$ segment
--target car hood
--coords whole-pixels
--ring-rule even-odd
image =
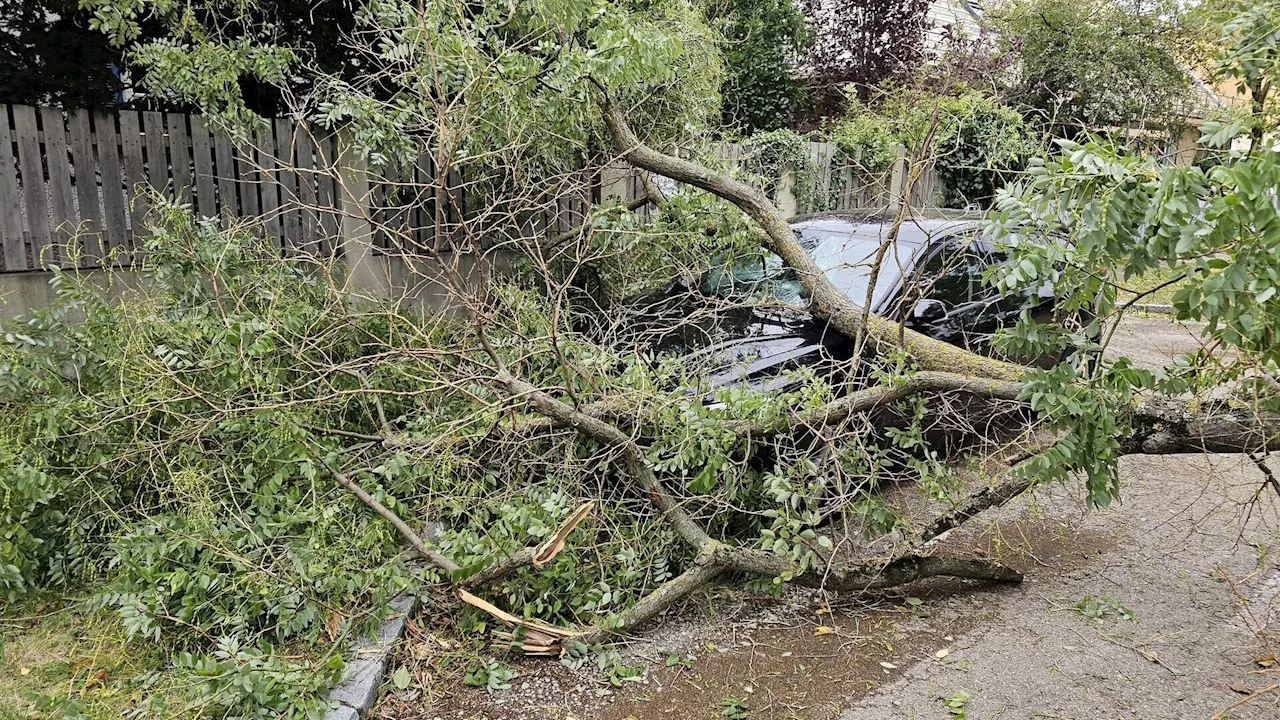
[[[687,344],[669,346],[667,350],[673,352],[685,351],[679,355],[680,363],[702,378],[707,389],[743,383],[753,388],[781,390],[795,383],[782,375],[786,371],[808,366],[823,370],[837,361],[848,359],[851,355],[850,343],[844,336],[828,329],[827,325],[800,311],[787,309],[755,310],[732,317],[721,317],[715,332],[704,336],[705,342],[698,347]]]

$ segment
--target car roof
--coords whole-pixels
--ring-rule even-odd
[[[794,230],[801,233],[808,231],[831,235],[847,235],[876,240],[882,239],[893,225],[894,218],[886,216],[870,216],[839,213],[803,216],[792,219],[790,223]],[[967,218],[909,218],[903,221],[898,233],[897,242],[919,246],[927,243],[932,239],[946,236],[979,227],[979,217],[971,216]]]
[[[860,214],[831,213],[792,220],[792,227],[816,262],[836,288],[849,297],[864,297],[873,258],[892,228],[895,219],[883,216]],[[882,314],[902,283],[903,277],[912,273],[912,268],[923,259],[926,249],[932,241],[963,234],[965,244],[986,246],[975,231],[980,227],[978,217],[964,219],[942,218],[911,218],[903,221],[889,252],[880,266],[871,300],[873,313]]]

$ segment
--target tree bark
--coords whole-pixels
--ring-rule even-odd
[[[1247,453],[1265,450],[1280,450],[1280,417],[1260,414],[1250,408],[1224,401],[1208,402],[1158,397],[1140,401],[1134,405],[1131,415],[1132,433],[1122,442],[1122,454],[1177,454],[1210,452],[1231,453]]]

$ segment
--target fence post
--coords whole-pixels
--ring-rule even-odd
[[[786,166],[780,176],[777,191],[777,207],[784,219],[795,216],[798,211],[798,204],[795,190],[797,175],[794,167]]]
[[[908,170],[905,146],[895,145],[893,150],[894,156],[889,192],[889,208],[895,213],[907,197]]]
[[[356,291],[374,299],[386,299],[390,294],[390,282],[385,269],[373,252],[372,191],[367,165],[362,157],[350,131],[344,130],[338,135],[339,155],[337,164],[340,220],[339,230],[347,269],[345,290]]]

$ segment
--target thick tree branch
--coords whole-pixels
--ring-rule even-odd
[[[1266,450],[1280,450],[1280,417],[1260,414],[1251,408],[1224,401],[1216,402],[1157,397],[1140,401],[1133,406],[1130,421],[1134,431],[1122,443],[1122,452],[1126,454],[1176,454],[1210,452],[1235,453],[1248,453]]]
[[[905,377],[895,384],[870,387],[849,394],[806,412],[777,418],[766,422],[739,420],[726,422],[726,428],[741,436],[764,437],[782,434],[801,428],[816,428],[838,424],[851,416],[876,410],[903,399],[917,395],[959,392],[997,400],[1016,401],[1024,385],[1020,383],[942,372],[924,371]],[[635,427],[653,423],[657,417],[657,407],[650,397],[636,396],[621,396],[582,405],[575,410],[582,415],[605,422]],[[523,440],[544,433],[573,426],[555,416],[544,414],[540,416],[521,419],[511,424],[494,427],[483,440],[492,442]],[[446,443],[436,438],[408,437],[399,436],[386,441],[388,445],[429,448],[442,446]]]
[[[611,424],[590,416],[555,398],[525,381],[515,377],[503,369],[498,374],[498,381],[505,385],[513,395],[524,398],[539,412],[553,419],[563,426],[574,428],[578,432],[622,453],[624,471],[672,525],[675,530],[691,547],[700,548],[712,541],[696,522],[665,490],[647,463],[643,453],[633,440]]]

